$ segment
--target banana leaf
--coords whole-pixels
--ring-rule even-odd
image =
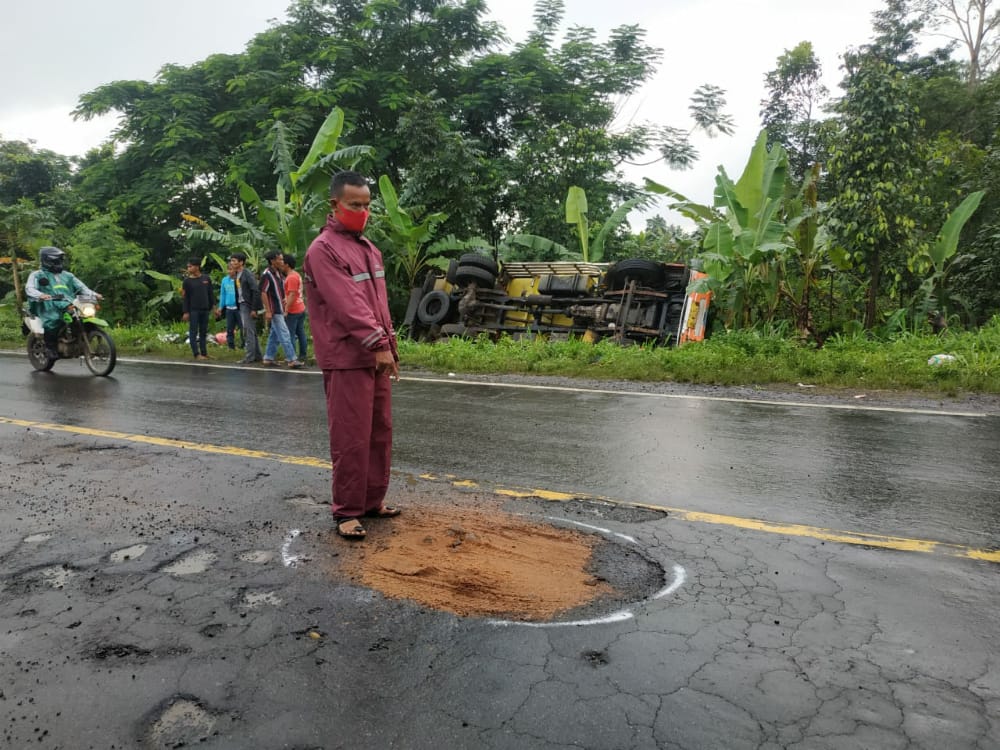
[[[553,252],[560,257],[571,257],[573,254],[569,249],[562,245],[546,238],[540,236],[527,234],[518,234],[508,237],[506,241],[510,244],[515,244],[521,246],[539,253],[544,253]]]
[[[344,127],[344,112],[338,107],[334,107],[329,114],[317,132],[307,155],[297,170],[290,172],[290,178],[293,187],[297,185],[301,177],[306,174],[321,157],[335,150]]]
[[[320,157],[311,166],[300,168],[298,175],[295,182],[296,190],[301,193],[310,194],[321,192],[328,197],[330,177],[337,167],[346,166],[353,169],[363,158],[373,156],[375,152],[374,147],[363,145],[357,145],[335,150]]]
[[[638,197],[625,202],[615,210],[602,226],[591,247],[590,258],[592,262],[602,262],[604,255],[604,247],[607,239],[616,228],[624,222],[630,212],[637,206],[645,202],[645,197]]]
[[[256,209],[257,221],[270,233],[276,236],[281,233],[281,218],[279,214],[281,201],[276,202],[277,210],[259,197],[258,193],[249,185],[241,181],[239,185],[240,200]]]
[[[771,150],[767,150],[767,131],[761,130],[743,173],[734,187],[735,198],[747,211],[749,224],[766,223],[767,219],[760,215],[770,201],[776,204],[782,200],[787,169],[787,156],[780,144],[774,144]],[[741,221],[741,226],[748,227],[748,223]]]
[[[274,165],[273,173],[277,175],[279,184],[283,185],[289,190],[295,189],[291,176],[295,166],[292,156],[291,136],[283,122],[279,121],[275,122],[271,129],[274,139],[271,160]]]
[[[734,184],[728,176],[724,168],[720,166],[715,179],[716,183],[714,194],[714,206],[726,209],[726,217],[734,232],[740,231],[748,226],[748,212],[746,207],[739,201]]]
[[[589,239],[588,214],[588,206],[585,191],[581,187],[571,186],[568,191],[565,207],[567,223],[575,225],[580,243],[583,261],[589,262],[589,252],[588,243]]]
[[[661,194],[673,198],[676,202],[669,205],[669,208],[698,223],[711,223],[721,219],[721,215],[711,207],[693,202],[685,196],[648,178],[644,178],[646,191],[656,194]]]
[[[404,235],[409,234],[413,227],[412,221],[406,211],[399,206],[398,194],[387,175],[381,175],[378,182],[380,192],[387,215],[394,230]]]
[[[268,239],[267,234],[261,231],[259,227],[245,219],[222,209],[213,206],[209,209],[212,213],[245,230],[254,237],[260,240],[264,240]]]
[[[956,253],[961,232],[965,224],[978,207],[984,195],[984,191],[978,191],[966,197],[962,202],[948,217],[944,223],[936,241],[929,251],[929,257],[936,271],[940,273],[944,270],[945,262]]]

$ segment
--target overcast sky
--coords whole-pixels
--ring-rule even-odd
[[[723,164],[734,178],[740,173],[759,128],[760,101],[764,93],[763,78],[781,53],[808,39],[822,62],[827,86],[836,94],[842,52],[871,38],[871,13],[883,4],[880,0],[847,0],[815,2],[796,0],[565,0],[567,23],[594,27],[602,36],[616,25],[637,23],[647,30],[647,42],[664,50],[658,74],[640,93],[621,105],[621,122],[644,120],[684,128],[691,126],[686,109],[691,92],[703,82],[723,87],[738,128],[733,136],[696,140],[702,160],[689,172],[671,171],[661,164],[629,172],[631,180],[647,176],[702,202],[710,202],[716,165]],[[163,64],[189,65],[212,54],[240,52],[253,35],[284,18],[288,0],[175,0],[153,3],[128,0],[20,0],[0,24],[0,138],[35,141],[37,146],[66,154],[80,154],[104,140],[114,122],[74,122],[69,115],[80,95],[116,79],[152,79]],[[514,41],[522,39],[532,22],[533,0],[492,0],[493,17],[503,24]]]

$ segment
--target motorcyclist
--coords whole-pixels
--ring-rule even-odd
[[[97,294],[91,290],[69,271],[63,270],[65,253],[57,247],[48,246],[40,248],[39,255],[40,269],[32,272],[27,279],[25,291],[29,301],[29,309],[41,319],[44,332],[44,341],[48,356],[54,359],[59,358],[58,347],[58,335],[64,321],[63,314],[77,295],[89,295],[101,299],[101,295]]]

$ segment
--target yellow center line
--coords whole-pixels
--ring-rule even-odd
[[[757,519],[725,515],[626,501],[591,495],[497,485],[488,489],[497,495],[517,498],[534,498],[557,502],[581,501],[667,512],[675,520],[732,527],[759,532],[809,538],[837,543],[883,548],[909,552],[940,553],[956,557],[1000,563],[1000,550],[991,550],[938,541],[836,530],[798,524],[776,523]],[[131,442],[183,450],[272,461],[287,464],[327,469],[332,468],[329,460],[305,456],[293,456],[232,446],[221,446],[175,439],[4,417],[0,416],[0,424]],[[480,488],[479,482],[453,476],[424,473],[419,478],[436,482],[445,482],[459,489]]]
[[[0,423],[30,428],[125,441],[135,443],[208,453],[276,461],[282,463],[331,469],[331,461],[311,457],[293,456],[231,446],[219,446],[176,439],[134,434],[69,425],[38,422],[4,417],[0,417]]]

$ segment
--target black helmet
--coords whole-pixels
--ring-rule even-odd
[[[45,270],[54,273],[62,273],[65,254],[61,249],[51,246],[41,247],[39,254],[40,266]]]

